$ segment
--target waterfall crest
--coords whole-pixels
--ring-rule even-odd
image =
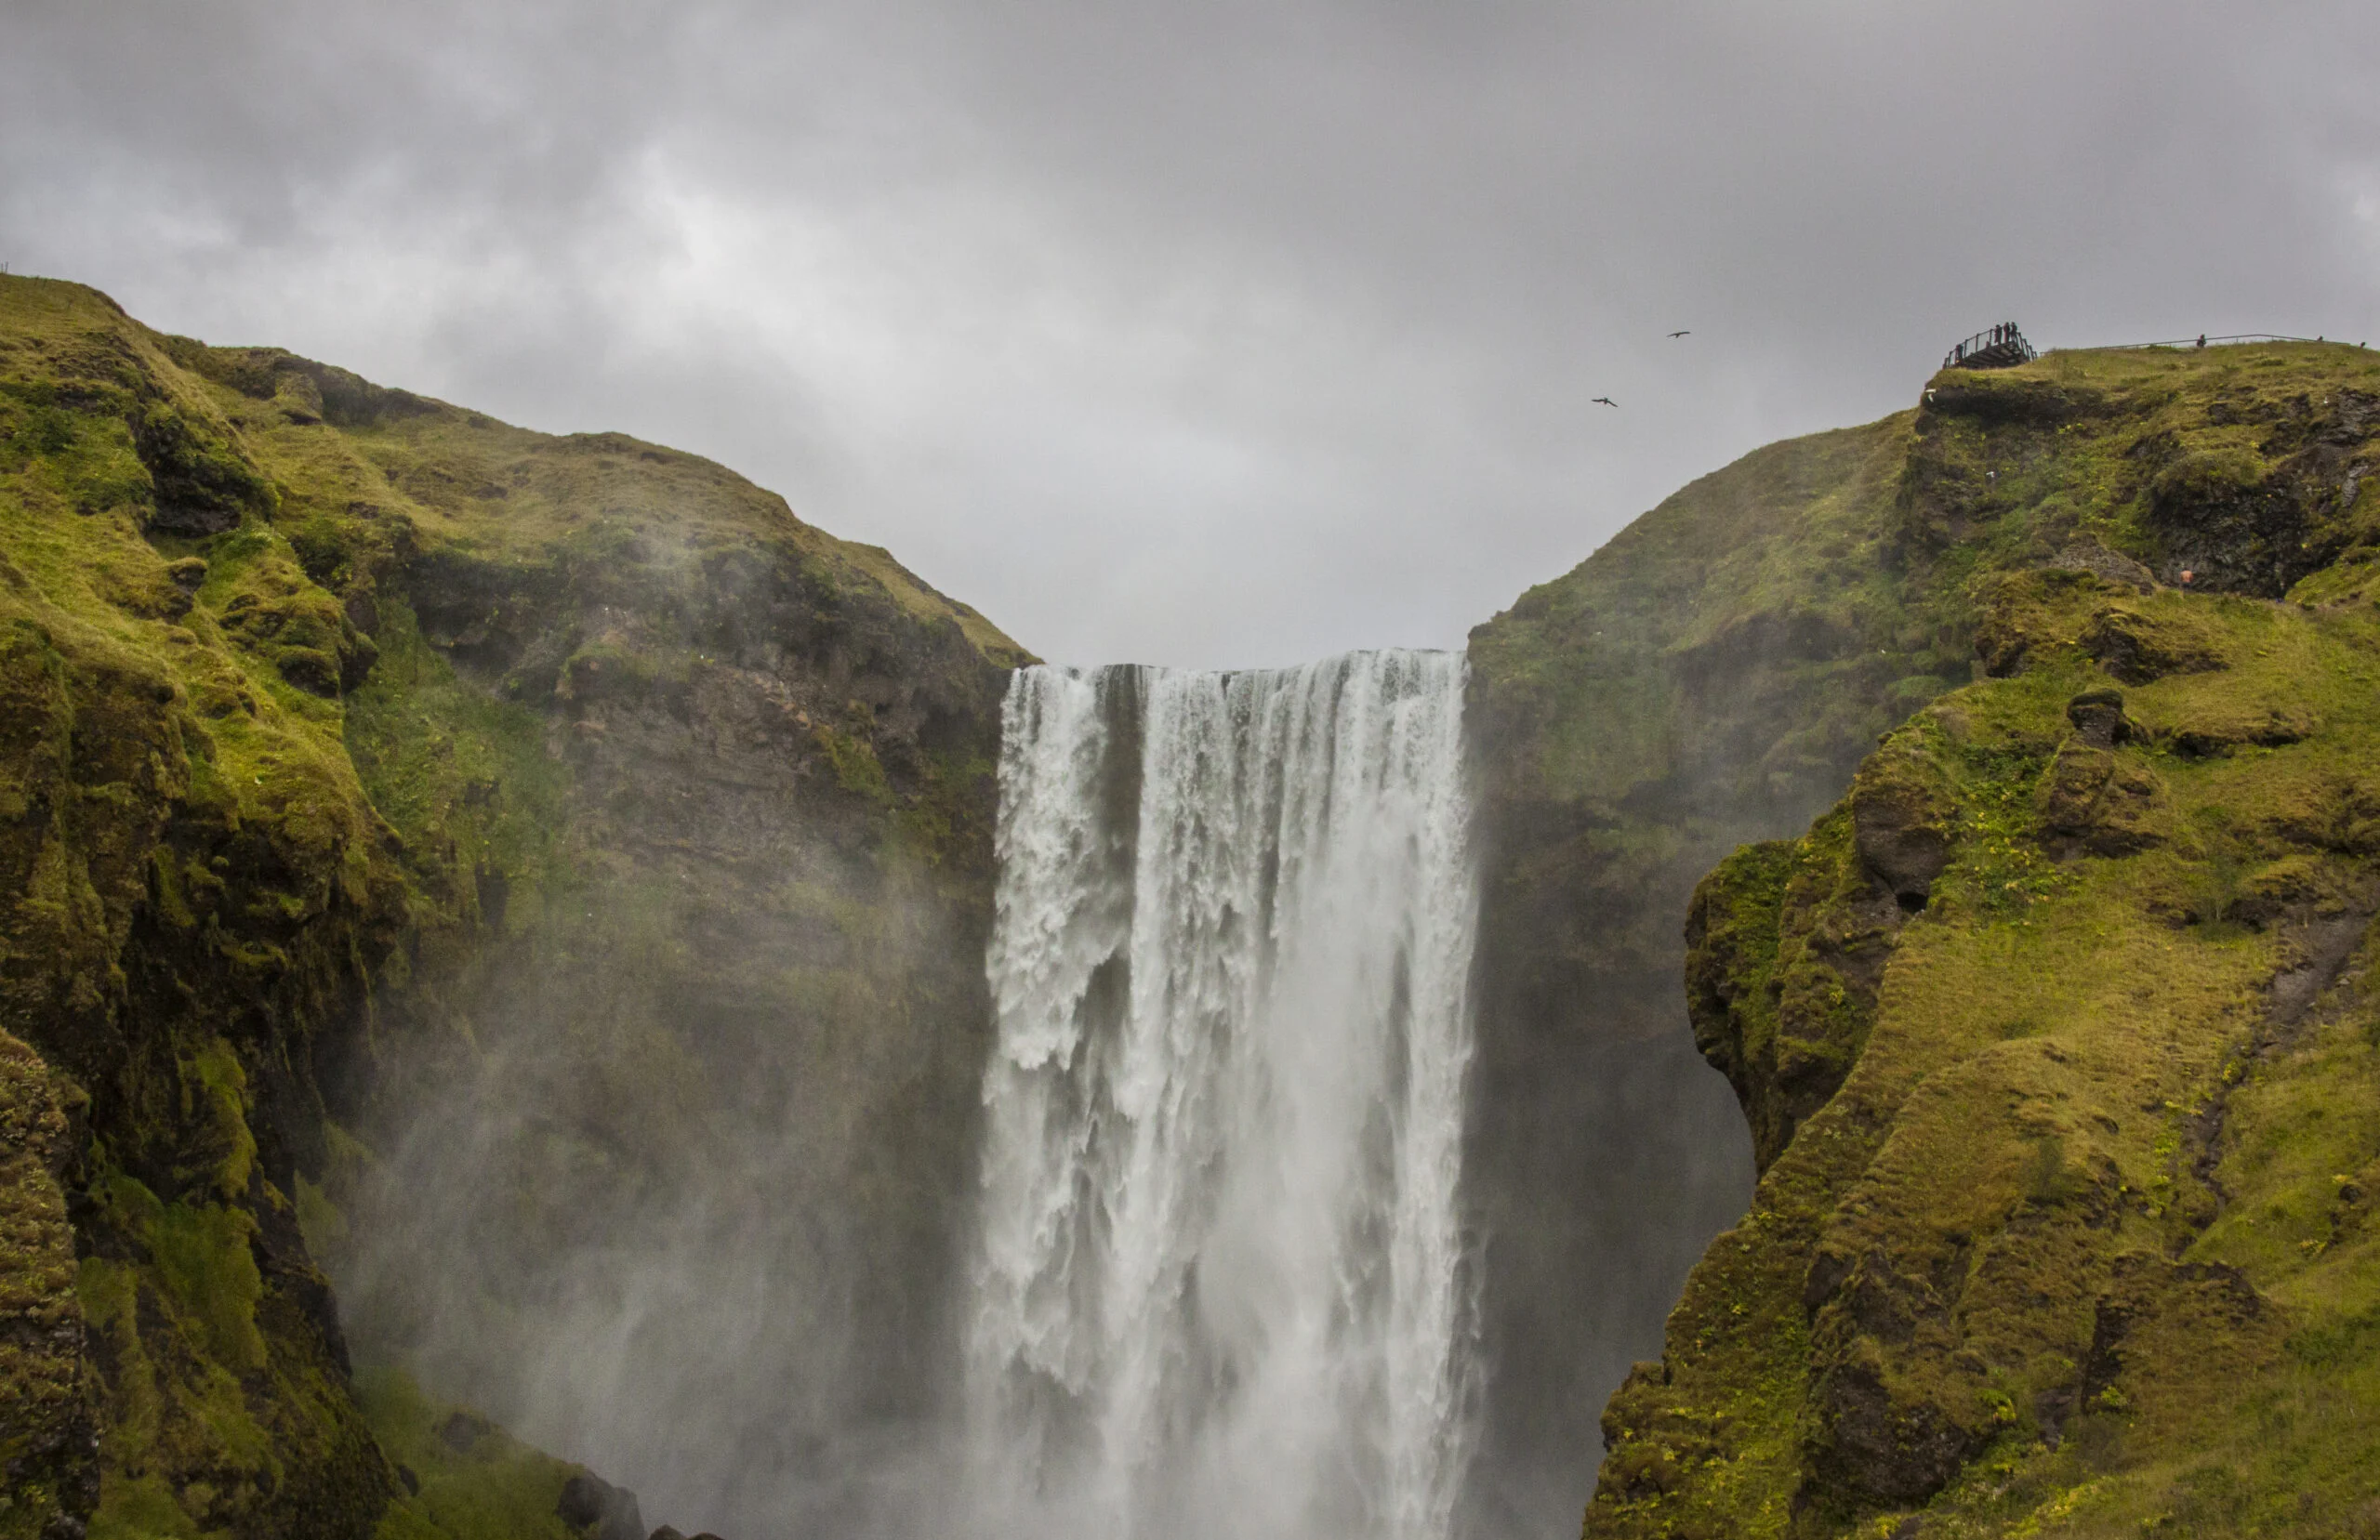
[[[1472,1046],[1465,989],[1477,913],[1461,721],[1465,666],[1460,653],[1355,653],[1295,669],[1217,674],[1127,667],[1020,670],[1006,699],[999,781],[997,914],[988,963],[998,1035],[986,1077],[980,1226],[967,1346],[972,1496],[985,1521],[1068,1537],[1444,1540],[1473,1439],[1472,1282],[1457,1210],[1464,1078]]]

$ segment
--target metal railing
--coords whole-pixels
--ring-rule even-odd
[[[1981,366],[2009,366],[2031,361],[2038,355],[2032,345],[2024,338],[2016,323],[2006,322],[1958,343],[1945,357],[1943,367]]]
[[[2328,343],[2327,336],[2311,337],[2277,334],[2238,334],[2224,336],[2207,336],[2148,342],[2100,345],[2059,349],[2065,351],[2139,350],[2158,349],[2196,349],[2206,347],[2279,342],[2287,343]],[[2365,342],[2351,345],[2360,348],[2369,347]]]

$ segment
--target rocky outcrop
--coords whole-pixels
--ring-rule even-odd
[[[0,1163],[8,1209],[0,1252],[1,1533],[169,1533],[362,1537],[402,1512],[405,1533],[542,1533],[571,1469],[420,1395],[390,1359],[436,1360],[422,1307],[451,1287],[478,1310],[546,1311],[595,1236],[635,1232],[708,1165],[742,1170],[773,1139],[799,1157],[766,1199],[826,1248],[883,1257],[883,1277],[842,1276],[878,1406],[912,1399],[945,1331],[921,1277],[945,1267],[985,1018],[976,948],[988,909],[989,776],[1002,671],[1023,655],[978,615],[928,590],[879,551],[835,541],[719,467],[615,435],[537,436],[271,349],[220,349],[150,333],[88,289],[0,278]],[[479,1351],[483,1402],[512,1389],[504,1354]],[[422,1228],[431,1208],[460,1215],[458,1231]]]
[[[10,1510],[0,1518],[0,1533],[38,1537],[71,1526],[98,1503],[97,1422],[84,1355],[83,1316],[73,1284],[74,1254],[62,1178],[72,1156],[71,1133],[48,1069],[32,1049],[12,1036],[0,1033],[0,1467],[8,1470]]]
[[[1572,573],[1533,590],[1472,635],[1470,724],[1480,773],[1487,856],[1476,988],[1480,1031],[1466,1176],[1487,1247],[1483,1332],[1493,1370],[1477,1488],[1513,1529],[1567,1525],[1589,1491],[1575,1451],[1593,1443],[1595,1410],[1659,1330],[1706,1238],[1740,1213],[1752,1174],[1752,1152],[1724,1088],[1695,1056],[1675,980],[1685,958],[1677,928],[1699,878],[1741,842],[1792,835],[1835,801],[1880,732],[1968,672],[1966,627],[1901,598],[1896,496],[1912,422],[1908,416],[1770,447],[1686,488],[1623,532]]]
[[[1747,847],[1709,874],[1688,910],[1686,994],[1698,1045],[1738,1091],[1763,1170],[1748,1216],[1711,1243],[1667,1323],[1663,1356],[1634,1370],[1604,1413],[1604,1458],[1589,1535],[2350,1533],[2372,1519],[2380,1428],[2356,1400],[2378,1360],[2361,1324],[2380,1305],[2380,1256],[2344,1194],[2380,1150],[2370,917],[2379,874],[2360,810],[2380,728],[2368,688],[2380,651],[2370,599],[2380,514],[2358,490],[2379,454],[2352,381],[2369,367],[2356,349],[2303,348],[2225,359],[2052,355],[2000,379],[1941,383],[1913,426],[1897,508],[1909,600],[1968,617],[1979,676],[1890,733],[1804,836]],[[2222,456],[2224,476],[2173,467]]]
[[[555,1512],[564,1524],[587,1536],[587,1540],[647,1540],[638,1500],[632,1492],[614,1486],[584,1471],[567,1480],[556,1503]]]

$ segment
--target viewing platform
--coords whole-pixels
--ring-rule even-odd
[[[1955,346],[1945,357],[1943,368],[1991,369],[2015,366],[2034,361],[2037,351],[2024,337],[2016,322],[2005,322],[1972,336]]]

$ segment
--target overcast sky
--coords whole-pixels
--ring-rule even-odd
[[[1952,340],[2009,317],[2044,346],[2263,330],[2380,340],[2380,6],[2029,3],[1571,4],[1392,0],[825,0],[825,4],[0,0],[0,261],[101,286],[150,324],[225,343],[273,343],[544,430],[619,429],[710,455],[781,492],[813,523],[877,544],[1051,658],[1222,665],[1284,663],[1357,645],[1448,645],[1689,479],[1773,438],[1870,419],[1907,403]]]

